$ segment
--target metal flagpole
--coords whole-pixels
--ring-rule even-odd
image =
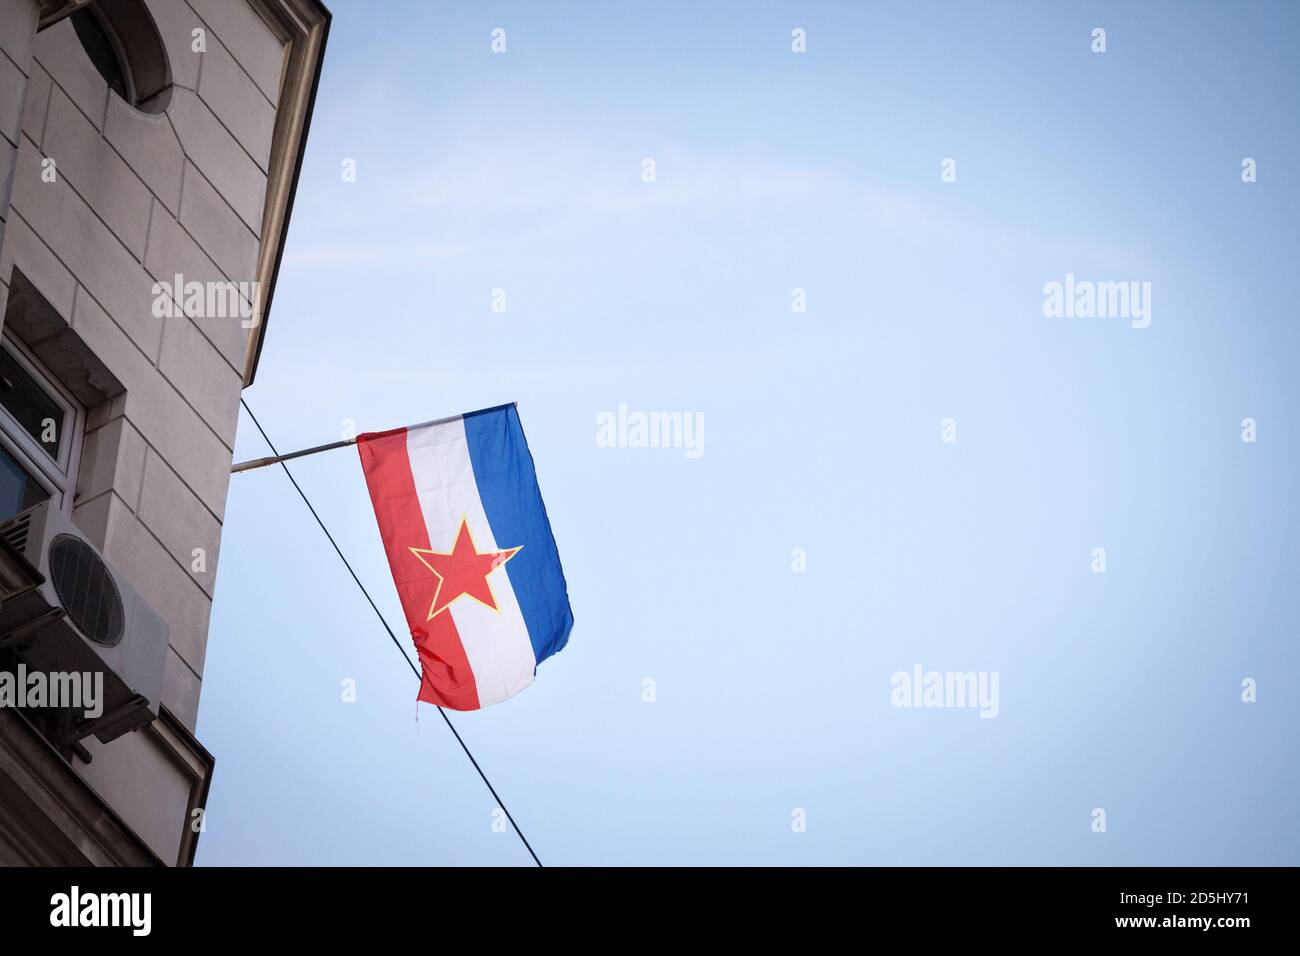
[[[255,469],[355,444],[357,440],[356,437],[311,447],[282,455],[266,457],[250,460],[233,465],[231,469],[231,474]],[[408,430],[447,423],[463,417],[463,415],[452,415],[414,425],[407,426]],[[490,411],[494,409],[490,408],[481,411]],[[500,408],[506,406],[494,406]],[[464,414],[476,414],[472,412]]]
[[[231,469],[232,474],[275,464],[320,452],[355,444],[357,438],[352,438],[313,447],[280,456],[265,457],[247,461],[233,465]]]

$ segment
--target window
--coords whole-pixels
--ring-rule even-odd
[[[60,427],[64,424],[65,411],[27,372],[10,351],[0,349],[0,404],[26,433],[31,436],[50,457],[57,461],[63,438]]]
[[[42,501],[52,499],[65,511],[71,509],[84,415],[76,401],[43,372],[19,342],[6,334],[0,342],[0,521]]]
[[[0,520],[4,520],[49,498],[49,492],[32,477],[4,448],[0,446]]]
[[[99,17],[88,8],[83,7],[75,11],[70,18],[78,38],[91,61],[112,90],[129,103],[133,101],[133,96],[128,87],[123,59],[118,52],[118,45],[110,35]]]
[[[86,54],[112,91],[130,105],[145,112],[161,113],[170,100],[171,75],[163,41],[143,0],[95,0],[73,11],[69,17],[76,35]]]

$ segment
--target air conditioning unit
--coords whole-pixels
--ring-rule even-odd
[[[0,523],[0,534],[36,568],[45,580],[25,593],[10,596],[0,607],[0,648],[12,649],[28,671],[103,673],[103,710],[97,719],[86,719],[82,710],[63,717],[60,734],[68,744],[92,734],[106,743],[157,718],[168,635],[168,626],[136,590],[102,558],[98,551],[63,513],[44,502]]]

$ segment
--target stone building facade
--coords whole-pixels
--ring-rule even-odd
[[[148,721],[104,743],[94,732],[59,730],[36,708],[0,705],[0,864],[185,865],[192,862],[214,761],[194,735],[240,392],[253,378],[265,329],[329,24],[329,12],[316,0],[0,0],[0,522],[44,503],[101,554],[122,594],[135,591],[166,634],[142,666],[161,672]],[[81,621],[74,606],[19,618],[14,610],[50,575],[20,538],[7,535],[0,548],[0,669],[35,659],[53,618]]]

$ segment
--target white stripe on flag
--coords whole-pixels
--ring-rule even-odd
[[[429,535],[431,550],[442,552],[451,551],[463,516],[466,520],[478,551],[498,550],[481,501],[470,460],[463,419],[407,430],[407,450],[417,494]],[[504,567],[490,573],[488,580],[499,611],[468,598],[456,599],[449,609],[475,677],[480,708],[512,696],[533,682],[536,663],[527,628]],[[502,542],[503,547],[513,547],[518,542]]]

